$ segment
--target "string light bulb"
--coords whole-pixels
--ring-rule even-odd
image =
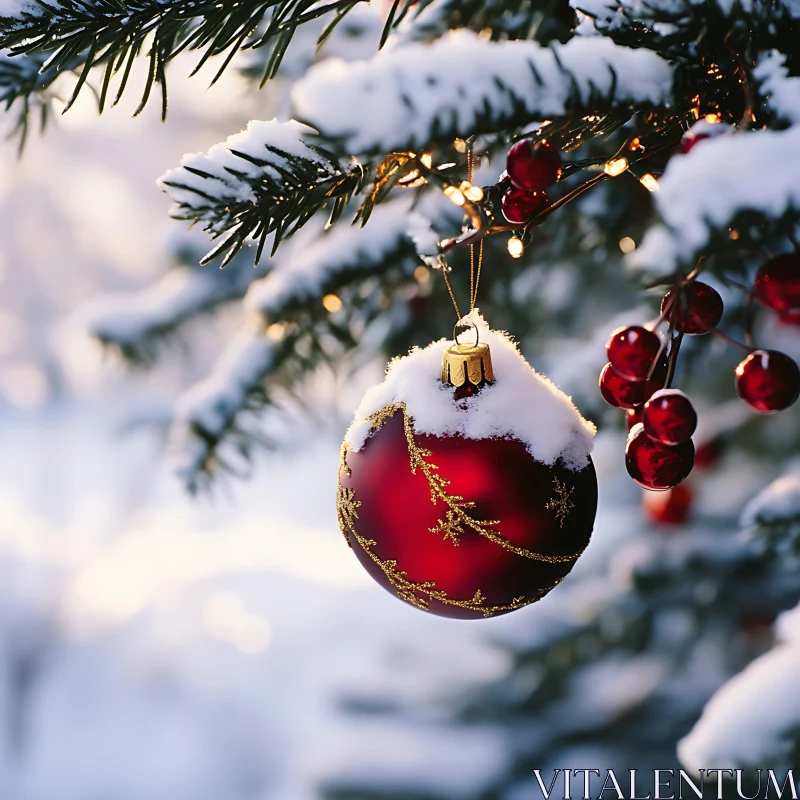
[[[426,152],[421,155],[419,160],[421,164],[429,170],[432,166],[433,162],[432,153]]]
[[[654,176],[650,173],[646,173],[639,178],[641,183],[649,192],[655,192],[659,190],[658,182]]]
[[[466,199],[462,191],[459,188],[449,185],[444,188],[444,193],[452,202],[458,206],[464,206]]]
[[[524,252],[524,245],[522,239],[516,236],[513,236],[508,240],[507,249],[510,256],[516,259],[520,258]]]
[[[469,181],[463,181],[460,185],[459,189],[468,200],[475,203],[482,201],[484,197],[484,193],[481,187],[478,186]]]
[[[629,163],[626,157],[621,157],[619,158],[613,159],[606,162],[603,169],[605,173],[612,177],[615,177],[620,175],[629,169]]]

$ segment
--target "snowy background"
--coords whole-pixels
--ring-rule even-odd
[[[282,416],[283,448],[260,458],[251,480],[220,484],[210,498],[189,499],[170,471],[165,436],[174,397],[204,374],[243,314],[240,305],[189,325],[190,349],[175,341],[154,370],[138,373],[121,367],[85,334],[95,297],[145,287],[170,267],[183,226],[167,219],[168,201],[154,181],[186,152],[203,151],[252,119],[272,117],[270,89],[256,94],[231,71],[210,91],[181,64],[172,69],[170,116],[162,126],[153,106],[131,121],[129,103],[98,118],[89,92],[44,138],[33,136],[21,161],[12,142],[4,143],[0,179],[0,799],[8,800],[307,800],[333,785],[342,797],[484,797],[484,789],[510,768],[523,740],[534,750],[549,737],[551,724],[577,733],[536,768],[591,767],[642,767],[635,749],[609,755],[596,731],[659,692],[664,703],[694,692],[703,702],[729,674],[712,646],[682,666],[682,678],[673,684],[670,644],[693,637],[679,614],[662,625],[663,653],[631,658],[592,659],[574,678],[570,698],[525,722],[456,724],[456,714],[481,687],[502,685],[521,696],[547,675],[514,672],[513,654],[585,621],[628,591],[635,566],[658,558],[670,535],[650,528],[638,510],[642,492],[620,472],[623,433],[600,430],[595,457],[601,488],[601,508],[592,544],[572,577],[541,603],[496,620],[468,623],[436,618],[401,604],[371,582],[341,540],[333,508],[339,443],[362,392],[384,367],[376,363],[345,388],[321,378],[308,408]],[[734,460],[698,484],[697,515],[731,514],[774,476],[769,466]],[[569,363],[573,379],[594,379],[604,355],[600,339]],[[626,618],[609,614],[599,621],[606,634]],[[674,741],[694,724],[679,715]],[[347,794],[349,786],[370,785],[375,793]],[[715,603],[714,586],[696,585]],[[533,796],[516,788],[504,800]],[[713,539],[707,550],[719,553],[723,539]],[[542,669],[559,672],[555,657]]]

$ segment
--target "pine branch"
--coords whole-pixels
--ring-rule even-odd
[[[60,73],[52,67],[44,67],[46,57],[42,54],[13,58],[9,56],[7,51],[1,51],[0,56],[0,104],[4,105],[6,112],[15,110],[17,118],[11,136],[18,136],[20,152],[24,147],[28,136],[31,111],[36,107],[39,111],[39,124],[42,131],[46,126],[50,112],[50,87]]]
[[[226,269],[184,267],[172,270],[150,287],[139,292],[101,297],[86,309],[87,326],[91,334],[105,346],[112,348],[130,363],[148,365],[155,361],[161,345],[187,322],[204,314],[212,312],[225,303],[242,298],[253,280],[263,275],[263,270],[255,271],[247,258],[240,258]]]
[[[322,63],[294,86],[292,97],[299,117],[320,131],[327,141],[335,141],[348,154],[370,154],[427,148],[433,143],[515,128],[540,120],[566,115],[600,114],[613,108],[663,106],[671,99],[672,71],[669,64],[651,52],[617,45],[603,37],[576,37],[567,43],[544,47],[530,41],[487,42],[466,31],[455,31],[430,44],[412,43],[379,53],[368,62]]]
[[[207,154],[191,154],[184,157],[181,167],[166,173],[159,183],[175,202],[170,214],[175,218],[204,222],[204,228],[220,241],[205,258],[203,264],[223,254],[222,266],[228,263],[251,237],[257,243],[255,261],[259,260],[268,236],[274,235],[272,249],[273,255],[284,236],[290,235],[323,208],[330,207],[332,216],[338,216],[352,195],[361,191],[365,171],[357,164],[344,169],[333,156],[320,148],[303,142],[303,136],[313,131],[297,122],[280,123],[274,120],[270,122],[252,122],[245,131],[212,148]]]
[[[387,313],[374,289],[365,295],[359,290],[373,275],[380,275],[384,290],[414,282],[411,274],[417,261],[406,231],[410,201],[395,200],[376,210],[372,223],[364,230],[341,225],[317,237],[317,231],[303,231],[303,238],[312,233],[315,242],[306,249],[299,238],[272,263],[269,275],[252,285],[245,304],[264,318],[260,326],[250,325],[231,346],[207,379],[189,391],[176,405],[173,437],[178,475],[192,492],[212,477],[221,460],[220,453],[235,452],[240,459],[248,460],[256,435],[245,427],[249,414],[274,404],[274,387],[295,384],[321,362],[334,360],[359,346],[352,330],[361,330],[374,319]],[[322,303],[323,296],[337,291],[346,301],[339,316]]]
[[[564,41],[570,37],[573,15],[565,3],[558,0],[436,0],[421,0],[413,6],[413,19],[407,11],[407,25],[399,27],[396,35],[406,39],[424,40],[440,36],[449,30],[467,28],[475,32],[490,32],[492,40],[519,39],[534,39],[543,44],[555,40]]]
[[[794,472],[783,476],[772,482],[749,502],[742,513],[741,523],[751,537],[761,542],[767,550],[781,557],[792,554],[796,559],[800,554],[800,474]]]
[[[202,51],[196,71],[211,57],[227,55],[213,81],[217,80],[235,54],[242,49],[273,47],[266,78],[274,75],[296,29],[303,24],[334,11],[341,15],[354,6],[353,0],[335,0],[319,3],[314,0],[236,0],[224,3],[208,0],[189,2],[185,0],[119,0],[63,0],[55,6],[41,0],[33,0],[27,4],[21,4],[17,16],[0,17],[0,48],[9,49],[12,54],[46,53],[48,70],[55,74],[66,69],[75,70],[79,76],[66,108],[72,104],[87,81],[91,67],[104,65],[102,97],[104,101],[112,78],[119,74],[114,103],[119,100],[127,86],[133,60],[144,53],[150,61],[137,115],[146,106],[155,85],[161,89],[163,116],[167,110],[166,65],[185,49]],[[31,86],[27,96],[36,91],[37,86]]]
[[[267,321],[292,319],[297,312],[320,306],[324,295],[337,292],[355,281],[361,281],[373,274],[381,274],[406,258],[411,266],[416,262],[415,252],[407,232],[410,198],[399,198],[379,207],[374,211],[369,225],[362,229],[351,226],[338,226],[316,237],[309,246],[296,248],[278,261],[267,276],[252,285],[246,299],[247,305],[264,316]]]
[[[226,467],[225,458],[220,452],[220,445],[225,441],[240,458],[247,458],[258,438],[255,432],[242,427],[241,418],[248,411],[253,412],[270,403],[271,397],[266,381],[273,378],[293,356],[299,333],[296,329],[286,329],[268,338],[260,324],[250,323],[232,341],[207,378],[187,391],[176,401],[171,437],[171,447],[176,473],[189,491],[194,492],[204,487],[217,469]]]

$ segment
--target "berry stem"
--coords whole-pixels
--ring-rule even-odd
[[[671,387],[677,363],[677,359],[684,333],[679,333],[677,337],[673,339],[668,359],[668,370],[665,382],[665,388],[669,389]]]
[[[754,350],[755,348],[739,342],[726,334],[717,328],[713,328],[710,332],[726,341],[727,343],[748,354]]]

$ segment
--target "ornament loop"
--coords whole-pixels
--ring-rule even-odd
[[[480,344],[480,339],[479,330],[476,324],[470,321],[466,322],[462,319],[455,323],[453,330],[453,338],[455,346],[463,347],[467,347],[459,342],[457,330],[460,328],[466,329],[471,328],[475,331],[476,338],[473,348],[478,348]]]

